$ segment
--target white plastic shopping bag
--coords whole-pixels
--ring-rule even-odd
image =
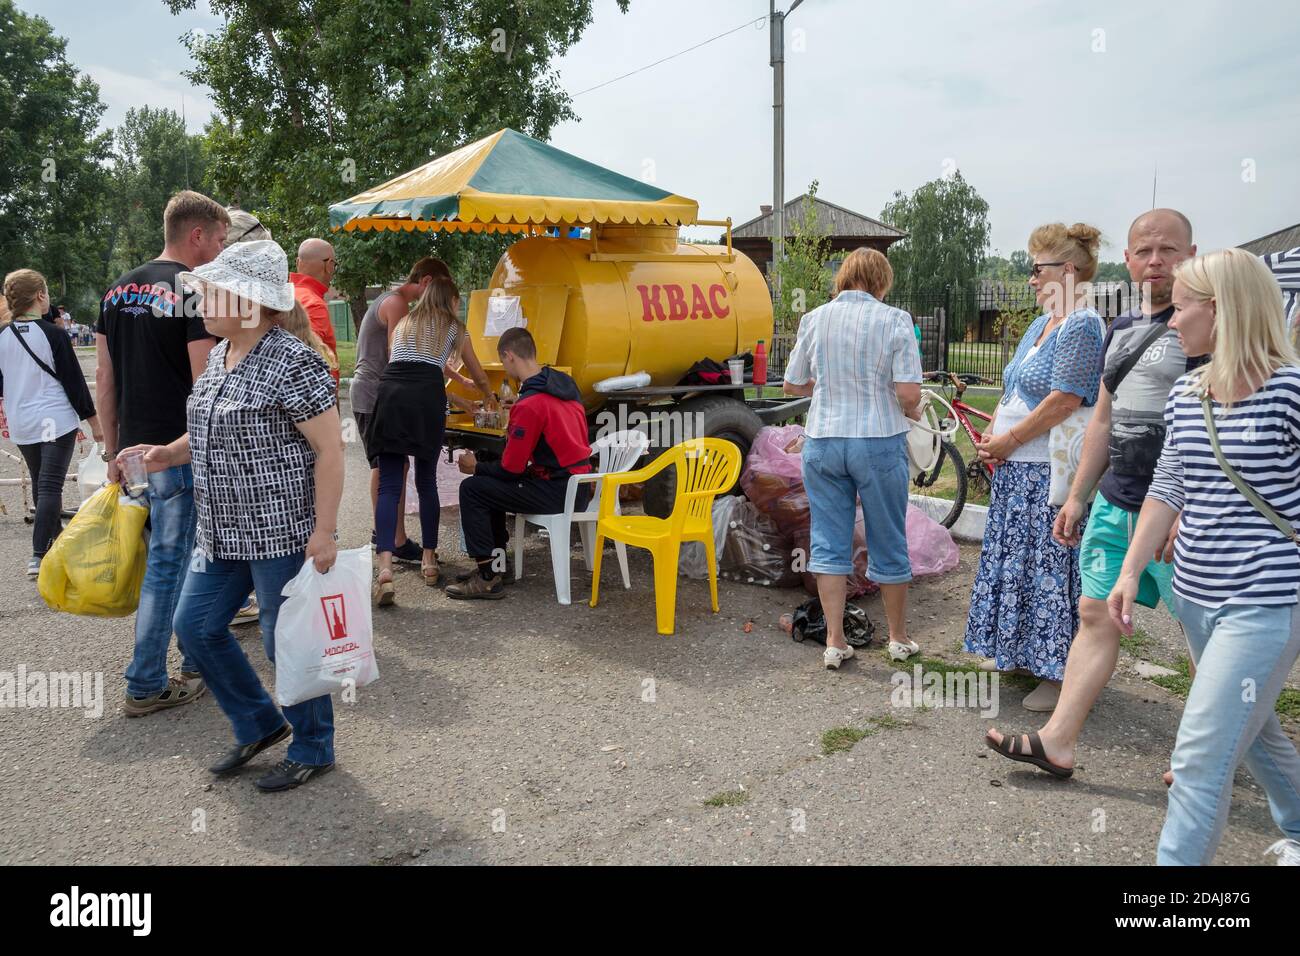
[[[97,442],[93,445],[88,455],[77,464],[77,481],[81,502],[84,502],[107,483],[107,463],[102,460],[103,446]]]
[[[379,677],[373,646],[370,594],[371,548],[367,547],[339,551],[335,565],[325,575],[317,572],[312,559],[307,559],[299,573],[281,591],[286,599],[281,606],[275,628],[276,701],[283,707],[352,687],[363,687]]]

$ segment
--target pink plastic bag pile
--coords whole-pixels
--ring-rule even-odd
[[[781,532],[789,538],[792,547],[803,554],[805,562],[810,554],[810,510],[802,478],[801,452],[804,435],[801,425],[765,427],[756,435],[741,476],[741,484],[746,495],[759,511],[769,516]],[[946,529],[911,504],[907,508],[906,527],[909,555],[914,577],[943,573],[955,569],[959,559],[957,546]],[[867,560],[863,514],[859,508],[854,529],[853,572],[849,577],[849,595],[853,597],[876,592],[879,587],[866,576]],[[813,574],[804,573],[804,585],[810,593],[817,593]]]

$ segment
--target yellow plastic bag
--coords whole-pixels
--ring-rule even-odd
[[[120,485],[111,483],[87,499],[42,560],[38,581],[39,593],[52,609],[80,615],[114,617],[131,615],[137,608],[146,565],[146,545],[143,529],[149,514],[147,506],[122,497]]]

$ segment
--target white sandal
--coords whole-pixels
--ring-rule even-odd
[[[913,641],[909,641],[906,643],[890,640],[888,648],[890,658],[894,661],[902,661],[919,652],[919,645]]]

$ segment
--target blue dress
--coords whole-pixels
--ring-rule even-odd
[[[1008,461],[994,469],[989,510],[979,565],[972,589],[964,649],[994,659],[1000,671],[1023,667],[1041,679],[1062,680],[1069,647],[1078,628],[1078,603],[1081,592],[1078,548],[1063,548],[1052,539],[1051,530],[1059,509],[1049,505],[1050,466],[1047,462]],[[1096,403],[1102,368],[1102,339],[1100,318],[1090,308],[1074,312],[1047,338],[1031,358],[1028,353],[1051,318],[1041,315],[1028,329],[1004,372],[1004,402],[1017,393],[1032,411],[1052,390],[1080,395],[1086,407]]]

